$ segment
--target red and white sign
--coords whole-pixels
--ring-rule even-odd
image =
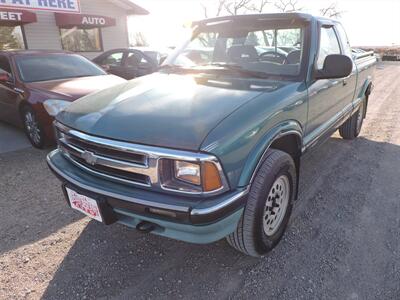
[[[72,208],[79,211],[92,218],[102,223],[102,219],[99,207],[96,200],[90,198],[80,194],[70,189],[66,188],[67,194],[68,194],[68,198]]]
[[[14,24],[12,23],[19,24],[23,24],[36,22],[37,20],[36,14],[32,12],[21,10],[2,9],[0,6],[0,23],[5,23]]]
[[[80,0],[0,0],[0,9],[4,7],[5,8],[23,9],[36,10],[41,10],[57,12],[62,12],[79,13],[81,12],[80,5]]]
[[[72,14],[56,13],[55,16],[57,26],[66,28],[71,27],[77,26],[86,27],[101,27],[116,26],[116,19],[104,16],[95,15],[79,14]]]

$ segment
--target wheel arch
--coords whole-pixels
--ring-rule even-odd
[[[372,79],[371,78],[367,78],[362,89],[360,93],[360,97],[358,98],[364,98],[365,96],[365,105],[364,114],[363,118],[365,118],[367,113],[369,98],[370,95],[372,91],[373,87]]]
[[[365,80],[360,91],[358,95],[358,98],[361,98],[365,96],[368,97],[370,94],[372,90],[372,77],[370,76],[368,76]]]
[[[272,148],[286,152],[293,158],[296,166],[297,178],[299,174],[300,160],[302,150],[303,140],[302,127],[297,121],[288,121],[273,128],[265,135],[249,154],[241,175],[239,181],[239,186],[245,186],[252,183],[255,175],[263,162],[268,149]]]

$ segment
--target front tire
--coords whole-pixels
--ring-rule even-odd
[[[227,240],[230,245],[236,249],[248,255],[258,257],[263,255],[270,251],[278,244],[284,233],[288,223],[291,214],[297,181],[295,163],[290,155],[280,150],[270,149],[267,154],[251,185],[248,199],[242,216],[235,231],[227,236]]]
[[[44,148],[46,144],[44,132],[41,125],[38,120],[35,112],[31,107],[26,105],[21,110],[21,115],[25,133],[32,145],[36,148],[42,149]]]
[[[343,139],[352,140],[358,137],[359,133],[360,134],[363,123],[364,117],[365,119],[366,107],[366,102],[364,99],[361,103],[359,108],[357,112],[351,116],[350,116],[348,120],[339,127],[339,133]]]

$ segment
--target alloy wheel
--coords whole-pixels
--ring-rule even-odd
[[[41,142],[41,132],[38,121],[36,119],[35,114],[30,111],[26,111],[24,118],[26,130],[31,140],[38,146]]]

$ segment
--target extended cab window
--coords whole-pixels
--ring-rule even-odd
[[[333,27],[323,27],[321,28],[320,37],[320,44],[317,63],[317,67],[318,69],[322,69],[326,56],[333,54],[339,54],[341,53],[339,43],[335,32]]]

